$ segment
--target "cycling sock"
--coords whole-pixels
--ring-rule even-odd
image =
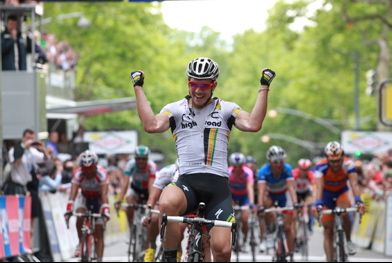
[[[164,250],[163,255],[163,262],[176,262],[177,260],[177,250]]]

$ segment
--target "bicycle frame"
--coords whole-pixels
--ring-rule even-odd
[[[355,207],[345,208],[336,207],[335,209],[322,210],[321,214],[333,214],[334,216],[334,243],[333,243],[335,247],[334,252],[334,259],[340,262],[346,262],[348,259],[348,254],[346,253],[345,246],[346,238],[345,240],[345,235],[343,227],[342,218],[342,214],[350,212],[357,212],[359,208]]]
[[[296,236],[297,240],[296,249],[298,249],[301,254],[302,258],[302,260],[307,261],[308,261],[308,253],[309,255],[308,246],[308,238],[309,236],[307,222],[305,218],[305,214],[304,210],[308,208],[305,206],[301,209],[303,209],[300,214],[299,212],[296,218],[297,224],[297,229]]]
[[[187,262],[203,262],[204,258],[204,254],[202,242],[202,237],[206,235],[207,229],[215,226],[231,228],[233,234],[232,237],[232,243],[235,244],[236,234],[235,236],[236,227],[236,223],[229,222],[217,220],[208,220],[203,217],[174,216],[162,215],[161,232],[161,239],[165,233],[165,228],[168,222],[174,222],[185,223],[191,226],[190,235],[188,241],[188,255]],[[198,208],[204,209],[203,207],[204,203]]]
[[[143,261],[143,257],[145,249],[146,240],[147,232],[146,228],[141,225],[141,220],[144,215],[146,215],[146,210],[148,209],[147,205],[143,204],[128,204],[123,206],[123,208],[127,209],[131,208],[134,209],[134,213],[132,229],[131,227],[130,232],[130,236],[128,246],[128,262],[138,262]]]
[[[95,244],[95,239],[94,234],[95,230],[96,220],[102,218],[102,215],[98,213],[92,213],[89,209],[87,212],[83,213],[73,213],[74,216],[81,218],[83,218],[83,223],[81,231],[82,232],[81,247],[81,261],[84,262],[90,262],[97,259],[96,257]]]
[[[291,211],[295,209],[291,207],[273,207],[264,210],[264,213],[276,213],[276,218],[277,230],[275,238],[275,252],[273,257],[273,261],[284,262],[288,261],[285,259],[288,255],[288,251],[285,233],[284,228],[284,216],[283,212],[286,211]]]
[[[252,256],[252,262],[256,262],[256,253],[257,243],[255,233],[255,229],[257,226],[257,216],[255,212],[253,211],[251,211],[249,226],[250,230],[250,244]]]

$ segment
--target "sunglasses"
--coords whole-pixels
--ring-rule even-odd
[[[274,163],[272,164],[283,164],[284,161],[282,160],[275,160],[270,162]]]
[[[339,159],[337,160],[328,160],[329,163],[335,164],[341,162],[341,160]]]
[[[188,84],[191,88],[196,89],[196,88],[209,89],[213,87],[214,83],[215,82],[208,82],[192,81],[188,81]]]

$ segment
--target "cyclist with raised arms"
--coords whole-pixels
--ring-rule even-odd
[[[127,204],[132,205],[141,204],[146,202],[149,196],[149,192],[155,179],[156,169],[156,165],[153,161],[149,159],[149,155],[150,151],[148,147],[143,145],[138,145],[135,150],[134,159],[129,160],[125,167],[122,185],[122,189],[117,202],[115,204],[115,209],[119,210],[126,193],[126,200]],[[134,208],[130,207],[126,210],[129,228],[132,229],[133,223],[134,212]]]
[[[88,209],[93,213],[102,213],[104,220],[97,219],[94,236],[97,258],[98,261],[102,261],[104,250],[104,221],[110,220],[110,209],[108,203],[108,190],[109,184],[108,177],[105,170],[101,167],[97,165],[98,161],[97,155],[88,149],[80,154],[78,158],[79,166],[74,175],[71,184],[71,190],[69,196],[69,200],[66,207],[65,219],[68,225],[69,218],[71,217],[74,210],[74,202],[77,196],[78,198],[75,203],[76,213],[85,213]],[[76,225],[79,241],[79,243],[75,252],[75,257],[79,257],[81,252],[81,245],[83,218],[77,217]],[[82,194],[78,195],[79,189],[80,189]]]
[[[164,132],[170,128],[176,143],[177,155],[179,159],[179,170],[180,176],[175,186],[169,186],[164,189],[159,200],[161,212],[173,216],[182,215],[197,208],[199,202],[206,202],[206,219],[230,221],[234,219],[228,180],[227,150],[229,135],[233,125],[242,131],[256,132],[260,130],[266,114],[269,85],[276,75],[271,69],[263,69],[260,81],[261,85],[258,92],[255,104],[251,113],[244,111],[236,104],[213,97],[213,93],[218,84],[219,68],[217,63],[209,58],[201,57],[192,60],[187,66],[188,88],[189,95],[178,101],[167,105],[155,116],[143,90],[144,74],[141,70],[130,73],[133,82],[138,113],[145,131],[151,133]],[[215,261],[229,261],[231,256],[231,230],[227,228],[213,227],[211,231],[211,247],[213,255]],[[166,232],[169,237],[164,241],[164,261],[176,261],[177,246],[181,237],[180,229],[177,223],[168,223]]]
[[[360,213],[364,213],[364,206],[360,196],[357,175],[354,164],[351,160],[345,158],[344,151],[339,142],[335,141],[331,141],[325,147],[324,152],[326,156],[326,160],[321,160],[315,167],[316,182],[317,188],[316,200],[315,204],[318,211],[319,211],[324,207],[328,209],[333,209],[337,206],[344,208],[351,207],[352,201],[350,200],[348,182],[350,182],[351,190],[353,194],[355,203],[359,208]],[[328,263],[333,260],[333,242],[334,220],[333,214],[329,215],[323,215],[321,221],[324,228],[324,248]],[[348,214],[343,214],[343,226],[347,242],[347,249],[350,256],[356,254],[356,250],[355,246],[351,241],[351,222]]]
[[[241,207],[249,207],[254,205],[254,193],[253,189],[254,179],[253,171],[248,167],[246,165],[246,157],[241,153],[236,152],[231,154],[229,160],[230,165],[229,168],[229,181],[230,189],[232,196],[233,203]],[[246,244],[249,227],[248,223],[250,214],[249,209],[241,210],[241,222],[243,237],[243,241],[242,245],[245,246]]]
[[[259,202],[260,209],[273,207],[277,203],[278,207],[297,207],[297,198],[294,186],[294,180],[291,166],[285,162],[286,156],[286,151],[280,146],[272,145],[267,151],[266,157],[268,161],[258,172]],[[288,254],[291,258],[293,255],[295,242],[294,215],[293,211],[285,211],[284,223],[285,227],[285,232],[287,239]],[[265,218],[267,229],[267,246],[271,248],[271,235],[275,230],[275,224],[276,220],[275,215],[271,213],[266,213]]]

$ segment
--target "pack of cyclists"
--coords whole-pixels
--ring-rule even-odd
[[[324,230],[324,247],[328,262],[332,259],[333,219],[325,215],[321,216],[321,211],[326,208],[332,209],[337,206],[350,207],[353,202],[357,205],[360,213],[364,213],[364,207],[359,194],[356,171],[346,159],[340,143],[334,141],[327,144],[325,148],[325,158],[314,165],[309,159],[300,159],[294,170],[286,161],[287,153],[281,146],[273,145],[266,151],[267,162],[258,169],[254,157],[235,152],[228,157],[228,142],[230,133],[233,127],[245,132],[256,132],[260,130],[266,114],[268,95],[275,72],[270,69],[261,70],[260,84],[253,109],[248,113],[235,103],[222,100],[213,96],[219,74],[219,65],[210,58],[200,57],[190,61],[186,70],[188,81],[188,94],[184,99],[165,105],[158,115],[154,113],[144,92],[144,71],[133,71],[130,76],[136,97],[138,114],[145,131],[149,133],[160,133],[170,129],[176,144],[178,161],[157,172],[157,166],[149,157],[149,147],[141,145],[137,146],[133,158],[127,163],[122,180],[122,189],[114,206],[118,211],[125,200],[128,205],[145,203],[149,209],[156,208],[163,214],[170,216],[179,216],[194,212],[200,201],[205,203],[205,216],[206,220],[235,221],[233,206],[248,207],[241,211],[243,245],[247,242],[249,212],[257,212],[264,221],[264,227],[260,226],[260,237],[266,237],[266,243],[276,230],[276,216],[272,213],[262,213],[272,207],[284,208],[291,207],[291,211],[284,211],[284,231],[287,242],[287,254],[292,261],[295,247],[295,219],[299,210],[305,205],[311,228],[313,216],[320,217]],[[75,177],[67,208],[67,214],[72,211],[78,188],[82,189],[82,196],[88,200],[91,193],[96,203],[91,209],[103,214],[103,225],[110,218],[107,197],[107,174],[97,166],[96,154],[92,154],[92,160],[80,162],[81,170]],[[210,250],[206,259],[211,257],[214,261],[230,261],[232,246],[230,229],[221,227],[208,228],[209,233],[208,246]],[[162,262],[177,262],[184,229],[180,224],[169,222],[164,233],[170,237],[162,240],[163,251]],[[141,223],[148,228],[148,241],[144,261],[153,261],[156,250],[156,239],[159,228],[159,218],[149,213],[143,218]],[[350,237],[351,229],[349,219],[344,218],[349,255],[356,252]],[[134,223],[132,207],[127,206],[127,218],[130,229]],[[87,153],[83,152],[80,157],[82,161]],[[98,257],[102,258],[104,248]],[[352,191],[353,201],[348,191]],[[80,207],[90,209],[89,205]]]

